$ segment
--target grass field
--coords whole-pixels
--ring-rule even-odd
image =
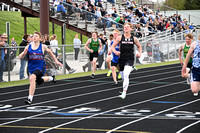
[[[0,11],[0,34],[5,33],[6,31],[6,22],[10,22],[10,41],[13,36],[18,44],[18,45],[20,44],[22,40],[22,36],[24,35],[24,19],[25,18],[21,17],[21,12],[14,12]],[[29,34],[33,34],[34,31],[40,31],[40,23],[39,18],[32,18],[28,17],[27,20],[27,33]],[[67,41],[66,39],[66,44],[73,44],[73,40],[75,36],[76,32],[72,31],[68,29],[66,29],[66,35]],[[55,33],[58,37],[58,41],[60,45],[61,43],[61,27],[55,24],[54,29],[55,27]],[[52,33],[52,24],[50,21],[49,26],[49,34],[51,37]],[[83,37],[83,44],[87,41],[88,37],[84,36]],[[73,48],[74,47],[66,48],[67,52],[71,52]]]

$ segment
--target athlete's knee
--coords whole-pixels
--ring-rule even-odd
[[[30,74],[29,81],[32,82],[34,81],[35,83],[36,79],[36,76],[32,74],[31,76]]]

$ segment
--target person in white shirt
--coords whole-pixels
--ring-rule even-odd
[[[78,55],[80,50],[81,42],[79,38],[78,39],[78,34],[76,34],[74,40],[73,41],[75,54],[75,60],[78,60]]]
[[[56,57],[58,56],[57,51],[57,50],[61,50],[60,49],[58,46],[57,35],[55,34],[53,34],[50,39],[51,39],[50,44],[51,48],[53,52]]]

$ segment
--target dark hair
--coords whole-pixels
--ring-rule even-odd
[[[23,37],[24,40],[28,40],[26,39],[30,36],[28,34],[24,34]]]

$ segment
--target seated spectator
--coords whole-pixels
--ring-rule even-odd
[[[61,13],[62,19],[65,19],[67,11],[66,13],[66,11],[62,3],[59,3],[58,7],[57,5],[57,13]]]
[[[103,22],[102,21],[101,17],[98,17],[97,22],[97,28],[103,28],[104,26]]]

